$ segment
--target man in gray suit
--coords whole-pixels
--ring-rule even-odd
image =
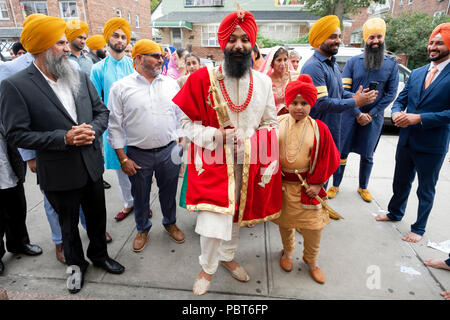
[[[64,33],[66,24],[62,18],[44,16],[36,18],[25,25],[20,39],[26,49],[36,57],[32,65],[2,82],[0,86],[0,101],[1,115],[8,143],[16,147],[36,150],[37,156],[36,166],[39,183],[53,208],[58,212],[62,233],[65,258],[68,265],[78,267],[77,273],[81,276],[76,286],[68,286],[69,292],[75,293],[81,290],[85,273],[89,264],[85,259],[78,229],[79,208],[80,204],[86,216],[87,233],[90,241],[86,255],[93,263],[111,273],[118,274],[124,272],[124,267],[109,257],[107,252],[105,235],[106,227],[106,211],[102,175],[104,170],[103,159],[98,139],[107,127],[109,113],[86,74],[73,69],[68,61],[70,50]]]

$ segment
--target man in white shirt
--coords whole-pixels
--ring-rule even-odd
[[[154,173],[159,187],[159,198],[163,215],[163,225],[172,238],[178,243],[184,242],[184,234],[176,225],[176,195],[181,159],[181,150],[175,141],[182,136],[179,121],[182,115],[181,110],[171,101],[179,90],[178,84],[171,78],[160,75],[163,58],[163,52],[160,46],[151,40],[143,39],[137,42],[133,48],[132,55],[136,71],[114,83],[111,88],[107,107],[111,110],[108,127],[109,143],[116,153],[123,171],[129,176],[134,203],[136,227],[138,232],[133,243],[133,250],[138,253],[144,249],[152,223],[149,219],[149,205],[152,177]],[[126,145],[128,152],[123,151]]]

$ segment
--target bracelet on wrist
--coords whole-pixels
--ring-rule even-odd
[[[124,158],[126,159],[120,160],[120,163],[123,164],[127,161],[128,161],[128,158]]]

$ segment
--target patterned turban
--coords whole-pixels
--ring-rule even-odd
[[[368,38],[373,34],[377,33],[381,33],[384,39],[386,32],[386,25],[384,20],[380,18],[373,18],[368,20],[364,23],[362,33],[363,31],[363,36],[364,42],[367,42]]]
[[[313,48],[317,48],[336,31],[336,29],[340,27],[340,22],[338,17],[334,15],[329,15],[321,18],[314,23],[309,32],[309,42]]]
[[[67,23],[66,31],[66,35],[68,42],[71,42],[80,36],[80,35],[85,34],[87,38],[89,32],[89,28],[88,24],[82,21],[74,19],[68,22]]]
[[[309,75],[305,74],[301,74],[297,80],[289,82],[285,90],[285,102],[288,109],[294,99],[299,95],[305,99],[312,108],[316,102],[317,98],[317,90],[313,83],[312,79]]]
[[[132,50],[132,59],[134,60],[136,56],[136,55],[141,54],[156,53],[160,53],[164,56],[164,52],[160,44],[148,39],[142,39],[138,41],[137,41],[133,47]],[[134,67],[134,63],[133,61],[133,65]]]
[[[247,35],[250,41],[253,49],[256,42],[257,31],[257,27],[254,16],[250,12],[246,11],[240,11],[238,12],[234,12],[226,16],[219,26],[217,35],[219,44],[223,52],[232,34],[238,25],[242,28],[242,29]]]
[[[121,29],[125,34],[127,38],[127,44],[129,44],[131,36],[131,28],[129,23],[126,19],[118,17],[117,17],[109,19],[106,23],[103,30],[103,34],[104,40],[108,43],[111,36],[117,29]]]
[[[96,50],[104,48],[106,45],[103,35],[97,34],[95,35],[93,35],[86,40],[86,44],[90,50]]]
[[[66,29],[66,24],[65,20],[61,18],[42,15],[43,16],[36,16],[24,23],[24,28],[23,28],[20,41],[25,49],[32,54],[37,54],[45,51],[50,48],[59,41],[64,34]]]
[[[450,23],[442,23],[435,28],[430,36],[429,41],[430,42],[432,38],[433,38],[438,34],[440,34],[447,48],[450,50]]]

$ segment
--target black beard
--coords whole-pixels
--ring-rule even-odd
[[[103,50],[97,50],[96,53],[97,57],[101,58],[99,59],[104,59],[106,56],[106,52]]]
[[[115,46],[109,45],[111,49],[112,50],[117,53],[121,53],[125,50],[126,46],[124,46],[121,48],[116,48]]]
[[[379,70],[382,66],[384,62],[384,52],[385,46],[384,42],[380,44],[378,48],[373,48],[366,43],[365,45],[364,56],[364,60],[365,68],[368,70]]]
[[[430,58],[431,61],[436,61],[440,60],[445,57],[449,55],[450,53],[450,51],[448,51],[446,52],[438,54],[440,55],[434,58]],[[431,53],[431,52],[432,51],[428,52]]]
[[[338,53],[339,45],[338,48],[334,50],[330,49],[330,46],[326,46],[322,43],[320,46],[320,48],[323,52],[327,54],[328,57],[336,55]]]
[[[252,50],[246,51],[242,50],[224,50],[224,69],[227,75],[233,78],[241,78],[252,66],[252,58],[251,56]],[[243,55],[241,56],[234,56],[238,53]]]

